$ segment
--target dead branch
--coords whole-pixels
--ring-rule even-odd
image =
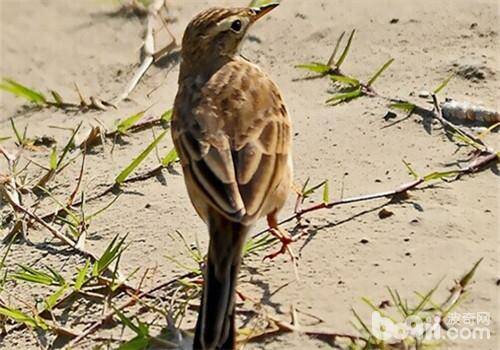
[[[164,5],[164,0],[154,0],[148,7],[147,23],[146,32],[143,44],[143,58],[141,63],[135,72],[131,80],[130,80],[122,94],[116,99],[115,104],[117,104],[127,98],[130,93],[134,90],[142,77],[151,65],[162,56],[168,52],[172,51],[177,45],[175,37],[171,35],[170,31],[167,30],[172,40],[166,47],[159,49],[155,46],[154,29],[155,21],[158,17],[161,9]]]
[[[369,201],[384,198],[392,199],[397,197],[404,198],[407,192],[418,189],[420,185],[421,185],[427,181],[426,177],[421,177],[411,182],[402,184],[393,190],[348,198],[333,201],[326,203],[324,202],[316,204],[306,208],[300,209],[290,216],[280,221],[277,225],[282,225],[293,220],[299,221],[303,215],[323,209],[331,209],[337,206],[359,202]],[[449,171],[450,175],[455,175],[457,179],[461,176],[467,174],[475,173],[493,163],[498,162],[499,158],[498,152],[483,152],[473,160],[465,167],[457,170]],[[270,231],[270,227],[263,230],[253,235],[252,238],[256,238]]]
[[[97,321],[93,323],[88,327],[68,344],[68,348],[72,348],[74,346],[86,337],[96,331],[109,320],[114,316],[116,312],[115,310],[122,311],[127,308],[134,305],[140,299],[157,291],[176,283],[181,279],[190,277],[193,273],[188,273],[181,276],[168,281],[163,283],[148,290],[131,296],[128,301],[127,301],[118,307],[107,313]]]
[[[77,181],[77,183],[67,202],[67,207],[71,206],[79,190],[82,181],[85,164],[86,156],[86,145],[84,145],[84,148],[82,152],[82,161],[79,175]]]

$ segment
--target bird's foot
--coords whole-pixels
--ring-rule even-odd
[[[278,227],[273,229],[271,226],[270,230],[271,234],[278,239],[281,243],[280,249],[276,251],[265,256],[263,259],[264,260],[268,259],[271,260],[275,259],[278,256],[282,254],[288,253],[290,256],[295,266],[297,258],[289,245],[297,240],[292,237],[285,231]]]

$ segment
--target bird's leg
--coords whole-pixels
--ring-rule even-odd
[[[275,237],[281,242],[281,248],[277,251],[273,253],[266,255],[263,260],[268,259],[272,260],[278,256],[287,252],[290,256],[295,266],[295,264],[297,259],[290,246],[288,246],[296,240],[292,237],[291,237],[289,233],[279,227],[278,222],[276,216],[276,211],[267,216],[267,220],[269,228],[270,233]]]

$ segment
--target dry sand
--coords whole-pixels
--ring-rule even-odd
[[[406,159],[421,173],[446,169],[445,164],[466,156],[451,143],[437,124],[427,129],[417,116],[384,130],[387,105],[379,99],[363,98],[334,108],[323,105],[330,83],[326,80],[296,80],[305,75],[293,65],[327,59],[340,32],[358,29],[344,71],[366,80],[387,59],[394,56],[395,62],[374,86],[383,95],[408,98],[409,94],[436,87],[456,66],[471,65],[483,72],[483,77],[455,77],[442,95],[498,107],[498,2],[494,0],[447,0],[443,1],[359,0],[284,0],[281,6],[251,30],[241,52],[268,72],[281,88],[294,123],[295,182],[302,183],[309,176],[314,184],[328,178],[332,196],[350,196],[392,189],[410,179],[401,160]],[[320,328],[351,333],[352,305],[368,319],[370,312],[360,299],[365,295],[377,303],[388,298],[385,286],[397,288],[402,295],[414,298],[413,291],[426,291],[444,277],[437,300],[445,298],[448,286],[481,257],[485,258],[470,289],[470,294],[457,312],[490,312],[492,339],[446,342],[441,348],[498,350],[499,291],[498,180],[496,169],[487,169],[479,174],[414,193],[409,201],[387,207],[394,215],[381,221],[377,214],[382,201],[351,205],[313,214],[307,236],[294,246],[301,253],[298,282],[287,256],[262,263],[262,254],[246,260],[239,289],[262,302],[271,313],[287,321],[291,304],[326,321]],[[77,100],[72,83],[76,82],[87,95],[109,99],[120,93],[137,65],[145,23],[135,17],[111,16],[118,6],[114,1],[22,0],[1,0],[1,55],[0,74],[41,90],[55,89],[68,99]],[[91,250],[100,253],[117,233],[128,233],[129,246],[120,263],[125,274],[138,267],[158,267],[158,273],[146,283],[151,286],[175,276],[180,270],[164,256],[169,255],[190,262],[181,245],[166,235],[180,229],[190,243],[197,234],[205,247],[206,230],[189,203],[181,176],[164,172],[163,182],[155,178],[131,185],[111,208],[92,222],[86,246]],[[168,60],[151,68],[128,101],[107,112],[69,113],[53,109],[23,110],[23,101],[1,91],[0,136],[13,136],[8,119],[13,117],[19,126],[29,125],[28,135],[51,135],[62,145],[70,133],[50,126],[73,127],[82,120],[85,128],[97,118],[109,127],[117,120],[153,105],[146,115],[157,116],[172,106],[179,66]],[[151,141],[150,129],[126,138],[127,144],[117,144],[111,156],[109,147],[88,156],[83,185],[90,194],[101,190],[97,185],[112,182],[117,173]],[[40,247],[16,244],[6,263],[46,263],[70,275],[83,260],[54,245]],[[245,1],[186,1],[170,1],[171,30],[178,39],[189,19],[199,11],[211,5],[243,5]],[[295,332],[246,345],[246,349],[313,349],[328,345]],[[0,340],[0,348],[19,349],[38,348],[32,336],[23,331]],[[54,194],[65,195],[71,190],[80,166],[76,163],[53,184]],[[29,301],[41,291],[21,285],[13,291]],[[50,150],[25,154],[45,164]],[[33,230],[29,238],[38,243],[47,238],[47,232]],[[142,165],[141,171],[157,165],[153,155]],[[111,197],[90,204],[89,212],[103,206]],[[172,144],[168,138],[160,146],[161,155],[168,151]],[[497,133],[486,138],[492,146],[499,147]],[[294,203],[292,197],[282,216],[290,214]],[[1,145],[13,151],[14,141],[5,141]],[[192,315],[183,326],[192,327]],[[285,282],[290,284],[275,293]],[[38,168],[31,167],[33,177]]]

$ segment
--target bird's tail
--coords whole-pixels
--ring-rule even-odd
[[[200,310],[198,316],[193,347],[195,350],[234,349],[235,345],[235,297],[236,283],[240,265],[242,249],[249,227],[226,219],[218,214],[210,216],[209,224],[210,240],[205,272],[203,291]]]

